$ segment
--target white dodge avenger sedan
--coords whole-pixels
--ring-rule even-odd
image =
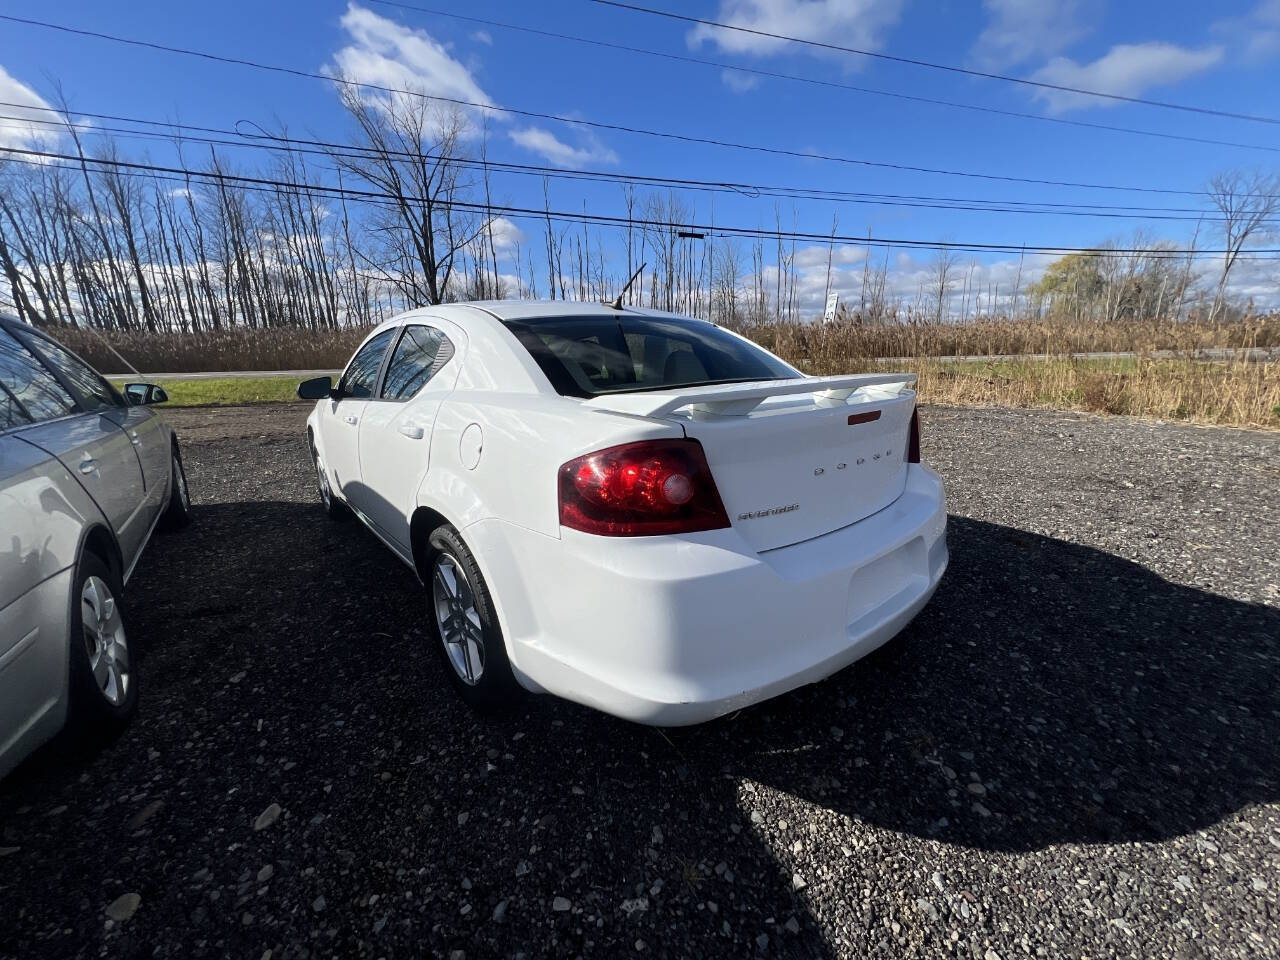
[[[828,676],[894,637],[930,599],[947,565],[944,488],[938,475],[920,462],[914,377],[906,374],[809,377],[746,339],[708,322],[649,310],[560,301],[456,304],[416,310],[381,325],[361,344],[335,387],[327,377],[301,383],[298,395],[318,401],[306,426],[321,499],[331,517],[354,512],[425,584],[431,630],[456,690],[476,708],[499,707],[523,690],[547,692],[643,723],[677,725],[701,722]]]

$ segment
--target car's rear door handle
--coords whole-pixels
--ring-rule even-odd
[[[343,419],[347,424],[354,425],[358,423],[358,418],[354,416],[350,415],[346,415]]]
[[[423,427],[415,424],[401,424],[398,429],[401,434],[408,438],[417,440],[423,438],[425,432]]]
[[[137,431],[132,431],[132,429],[129,433],[132,445],[139,446],[141,445],[141,441],[138,436]]]
[[[86,457],[80,461],[78,468],[81,473],[86,475],[91,474],[98,470],[98,462],[93,457]]]

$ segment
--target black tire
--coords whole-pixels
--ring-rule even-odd
[[[160,529],[167,531],[175,531],[188,525],[191,521],[191,507],[189,491],[179,447],[176,440],[172,443],[171,462],[170,496],[159,522]]]
[[[332,520],[345,520],[351,516],[350,508],[333,492],[329,483],[327,472],[321,461],[313,440],[309,440],[310,450],[313,462],[313,471],[315,475],[317,490],[321,506],[327,516]]]
[[[472,708],[485,713],[494,713],[511,709],[523,699],[524,692],[515,679],[507,655],[503,635],[495,613],[489,590],[471,551],[452,526],[443,524],[430,534],[426,584],[429,626],[432,644],[438,653],[447,677],[460,697]],[[447,565],[464,577],[466,590],[460,590],[462,605],[469,599],[478,620],[478,637],[472,625],[471,643],[447,644],[440,626],[443,616],[441,594],[437,592],[436,578]],[[481,652],[481,667],[476,678],[470,681],[455,661],[454,654],[464,657],[471,672],[475,672],[472,653],[478,645]]]
[[[84,552],[77,567],[73,589],[70,621],[69,714],[66,735],[72,746],[99,746],[112,740],[122,732],[136,713],[138,704],[137,646],[127,634],[127,617],[118,576],[104,560],[91,552]],[[101,664],[106,652],[101,640],[104,633],[123,641],[127,656],[123,682],[117,681],[115,698],[95,675],[94,662]],[[104,585],[109,596],[113,616],[119,620],[119,633],[110,628],[112,618],[107,616],[107,628],[100,631],[91,623],[89,631],[85,629],[85,613],[90,604],[85,598],[86,585],[91,581]],[[106,599],[99,594],[99,610],[107,606]],[[109,659],[119,662],[119,653]]]

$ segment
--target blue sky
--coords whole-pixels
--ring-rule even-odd
[[[8,0],[5,13],[319,72],[341,69],[359,79],[520,109],[828,155],[984,174],[1195,191],[1214,173],[1230,167],[1280,169],[1280,126],[1093,99],[824,51],[571,0],[530,4],[488,0],[411,0],[420,6],[751,68],[1011,111],[1264,146],[1267,150],[1179,142],[920,103],[583,45],[372,2],[308,0],[202,5],[139,0],[129,4]],[[925,3],[896,0],[705,0],[684,4],[653,0],[655,6],[791,35],[1073,86],[1265,116],[1280,114],[1280,0],[1218,3],[974,0]],[[77,110],[213,126],[285,123],[294,135],[340,140],[351,132],[332,85],[7,23],[0,30],[0,101],[53,100],[55,80]],[[876,193],[989,200],[1200,208],[1204,197],[1006,183],[764,154],[492,114],[489,121],[490,158],[556,166]],[[890,238],[1083,247],[1130,236],[1138,226],[1180,245],[1188,241],[1195,223],[800,201],[781,201],[783,226],[826,233],[838,214],[840,233]],[[559,180],[551,185],[553,207],[624,213],[620,187]],[[775,199],[717,194],[714,220],[747,226],[773,224]],[[494,184],[497,199],[519,206],[541,206],[541,180],[511,176]],[[1274,263],[1242,271],[1239,289],[1262,296],[1276,285]],[[1015,257],[979,254],[979,273],[1005,283]],[[929,253],[900,254],[898,286],[906,292]],[[861,249],[848,247],[836,262],[841,285],[860,274]],[[122,140],[123,150],[168,162],[166,146]],[[801,253],[806,270],[825,269],[825,247]],[[712,216],[709,196],[690,196],[701,222]],[[538,224],[515,222],[536,243]]]

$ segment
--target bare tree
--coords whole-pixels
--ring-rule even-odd
[[[1220,213],[1224,252],[1221,271],[1209,319],[1217,319],[1225,306],[1225,295],[1230,273],[1247,242],[1275,230],[1271,222],[1280,207],[1280,177],[1254,172],[1231,171],[1214,176],[1208,183],[1209,198]]]
[[[713,308],[721,323],[733,324],[738,322],[738,290],[742,273],[742,253],[738,241],[732,237],[722,238],[720,243],[715,249],[715,289],[713,294],[714,304]]]
[[[1021,290],[1022,276],[1025,258],[1025,249],[1023,249],[1020,254],[1016,277],[1014,283],[1009,316],[1014,317],[1018,316],[1018,307],[1019,297]]]
[[[371,100],[352,85],[343,85],[340,95],[348,112],[356,122],[362,142],[360,151],[333,151],[330,156],[340,168],[360,178],[387,196],[389,203],[376,206],[381,221],[375,229],[382,239],[381,257],[369,261],[415,305],[438,304],[449,298],[451,277],[461,254],[485,229],[485,219],[462,207],[474,186],[459,160],[469,120],[459,109],[444,110],[423,98],[397,94]]]
[[[950,248],[939,248],[931,265],[929,275],[930,286],[935,302],[935,320],[940,321],[943,317],[945,304],[954,280],[953,274],[960,261],[959,253]]]

